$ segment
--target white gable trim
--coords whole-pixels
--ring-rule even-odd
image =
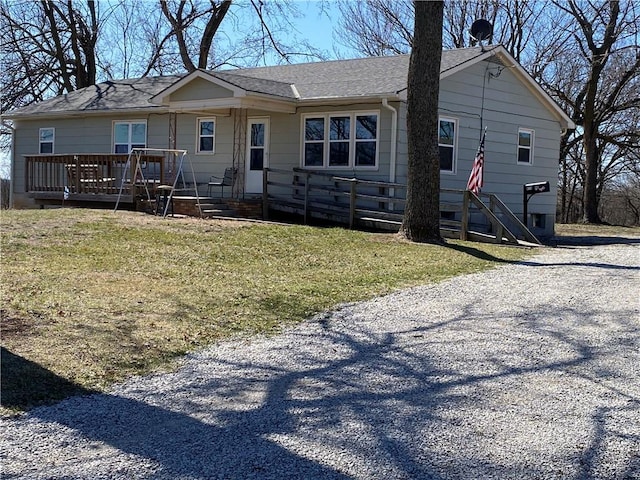
[[[195,70],[154,96],[150,98],[150,102],[159,105],[170,105],[170,96],[177,91],[190,83],[195,79],[199,78],[231,91],[234,98],[246,96],[247,92],[243,89],[222,80],[202,70]]]
[[[201,110],[239,108],[253,108],[261,110],[288,113],[295,113],[296,108],[295,101],[288,100],[275,96],[246,90],[221,79],[206,71],[196,70],[176,82],[155,96],[151,97],[150,102],[168,107],[172,111],[197,109]],[[190,84],[196,79],[201,79],[230,91],[232,96],[225,98],[194,100],[171,101],[171,95],[180,89]]]

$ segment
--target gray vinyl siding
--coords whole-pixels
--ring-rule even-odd
[[[489,62],[480,62],[446,78],[440,85],[439,114],[457,120],[457,148],[454,174],[441,174],[441,187],[464,190],[484,126],[488,127],[485,148],[485,184],[482,192],[496,194],[520,217],[522,212],[522,184],[531,182],[550,181],[551,192],[534,196],[529,203],[529,213],[547,215],[547,227],[542,234],[552,235],[555,214],[560,133],[560,124],[550,111],[516,78],[511,70]],[[378,165],[376,169],[327,169],[322,171],[336,175],[383,181],[390,181],[391,149],[397,149],[395,182],[407,183],[407,167],[406,102],[391,102],[398,112],[397,139],[396,147],[391,145],[392,112],[378,101],[359,104],[319,106],[300,106],[294,114],[249,110],[243,118],[269,117],[270,133],[269,167],[288,170],[301,166],[302,144],[302,120],[305,114],[373,111],[379,114]],[[147,121],[147,146],[153,148],[169,148],[169,113],[136,115],[110,113],[103,116],[96,115],[52,120],[16,120],[14,186],[17,199],[24,190],[24,163],[21,156],[39,153],[38,133],[40,128],[55,127],[55,153],[109,153],[113,151],[113,122],[117,120],[132,120],[143,119]],[[176,148],[186,150],[203,193],[210,175],[221,176],[225,168],[233,165],[235,116],[231,114],[177,114]],[[200,100],[231,97],[233,92],[202,79],[196,79],[188,85],[172,94],[172,101]],[[215,153],[197,154],[197,118],[212,118],[216,119]],[[534,130],[533,160],[531,164],[517,164],[518,128]],[[245,161],[242,157],[242,172]]]
[[[37,155],[39,151],[39,128],[55,127],[54,154],[91,153],[113,153],[113,121],[145,120],[147,124],[147,146],[155,148],[168,148],[168,114],[146,114],[142,115],[128,114],[113,114],[108,116],[98,116],[94,115],[78,117],[57,119],[19,120],[15,122],[14,146],[15,150],[15,166],[13,184],[16,206],[33,204],[33,202],[25,198],[25,163],[23,159],[23,155]]]
[[[529,214],[542,214],[546,216],[546,229],[534,231],[543,236],[552,235],[555,216],[560,137],[561,133],[559,122],[512,73],[508,68],[503,68],[498,77],[499,65],[482,62],[446,78],[440,85],[439,116],[455,119],[458,124],[455,174],[441,173],[441,188],[465,189],[480,140],[483,126],[487,127],[485,146],[484,193],[495,193],[520,219],[522,215],[523,183],[549,181],[551,192],[533,196],[528,205]],[[398,154],[397,181],[405,184],[407,180],[407,152],[406,105],[404,102],[400,111],[398,135]],[[519,127],[534,130],[533,160],[531,164],[517,164],[518,131]],[[487,80],[483,88],[483,78],[486,73]]]
[[[483,62],[457,73],[441,83],[439,115],[458,119],[458,141],[456,175],[441,175],[441,187],[461,189],[465,188],[481,136],[481,124],[486,127],[484,183],[483,192],[496,194],[520,219],[522,215],[522,195],[523,183],[550,181],[551,192],[533,196],[529,203],[529,213],[546,215],[547,231],[538,233],[552,235],[556,204],[558,163],[559,159],[560,124],[552,115],[521,82],[516,79],[510,69]],[[531,164],[517,164],[518,132],[519,128],[532,129],[534,134],[533,160]],[[483,77],[486,73],[487,79],[483,87]],[[482,100],[484,92],[484,107]]]
[[[196,100],[203,100],[225,98],[229,98],[233,97],[232,91],[201,78],[195,78],[188,84],[172,93],[171,94],[171,101],[174,102]]]

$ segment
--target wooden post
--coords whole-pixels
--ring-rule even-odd
[[[357,185],[357,179],[350,179],[350,202],[349,225],[350,230],[354,227],[357,192],[356,193]]]
[[[307,172],[305,172],[304,198],[304,214],[303,212],[304,219],[304,224],[306,225],[308,220],[309,204],[310,174]]]
[[[262,200],[263,220],[269,220],[269,214],[268,207],[269,209],[268,200],[268,174],[269,168],[263,168],[263,187]]]
[[[496,229],[495,236],[495,243],[501,244],[504,233],[504,229],[502,223],[499,223]],[[496,198],[494,194],[489,194],[489,208],[491,212],[495,214],[496,208]]]
[[[80,160],[79,156],[75,155],[74,157],[75,171],[75,184],[74,188],[76,193],[82,193],[81,189],[80,174]]]
[[[469,218],[470,196],[470,191],[466,189],[463,193],[463,200],[461,216],[460,237],[459,235],[460,240],[467,241],[468,223]]]

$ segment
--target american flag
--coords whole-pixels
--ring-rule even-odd
[[[479,194],[481,189],[483,186],[483,178],[484,156],[484,148],[486,133],[486,129],[482,137],[477,153],[475,157],[473,165],[467,185],[467,189],[471,191],[475,194]]]

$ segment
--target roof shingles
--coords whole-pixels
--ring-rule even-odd
[[[376,57],[231,70],[211,71],[211,75],[248,92],[274,96],[294,101],[381,96],[397,93],[406,88],[409,63],[409,55]],[[161,77],[149,77],[133,80],[108,81],[9,112],[8,117],[24,117],[32,115],[59,113],[82,113],[163,108],[148,101],[183,77],[181,76],[165,76]],[[464,64],[483,54],[481,48],[470,48],[442,51],[441,73]],[[290,85],[294,85],[300,97],[298,98]]]

